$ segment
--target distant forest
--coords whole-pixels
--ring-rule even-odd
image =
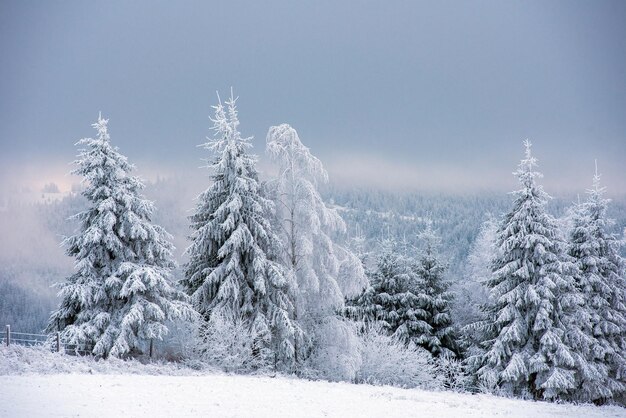
[[[366,263],[373,263],[381,239],[392,237],[409,249],[417,244],[417,234],[423,230],[428,220],[432,221],[433,229],[441,236],[441,253],[448,266],[445,277],[453,284],[462,284],[466,276],[467,257],[483,223],[492,215],[497,218],[509,209],[513,198],[505,192],[486,192],[459,194],[424,192],[399,193],[379,190],[355,189],[334,186],[330,184],[323,189],[323,197],[329,205],[337,209],[347,224],[347,236],[342,238],[349,247],[354,236],[361,235],[371,256],[365,258]],[[40,332],[44,329],[50,313],[59,304],[53,283],[62,282],[72,271],[73,260],[65,255],[60,245],[62,238],[73,233],[77,225],[67,219],[84,208],[85,202],[79,194],[74,194],[61,200],[48,203],[25,204],[13,201],[7,203],[6,211],[0,217],[0,282],[0,324],[10,324],[15,331]],[[189,244],[187,237],[189,233],[187,217],[197,191],[192,189],[179,178],[163,179],[147,184],[145,195],[156,202],[157,208],[154,220],[174,236],[175,254],[180,265],[184,261],[182,253]],[[609,189],[608,197],[612,198],[608,215],[615,220],[613,231],[621,237],[626,226],[626,197],[612,197]],[[548,209],[555,217],[562,217],[569,206],[576,200],[576,196],[558,196],[549,201]]]

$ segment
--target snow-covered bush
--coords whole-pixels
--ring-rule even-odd
[[[442,384],[445,389],[457,392],[464,392],[472,389],[473,377],[468,373],[466,365],[460,359],[447,355],[441,355],[435,359],[435,368],[438,379]]]
[[[196,339],[191,340],[191,344],[186,346],[187,364],[195,368],[203,368],[207,366],[214,366],[227,372],[242,373],[257,371],[268,370],[272,367],[274,360],[272,351],[263,344],[259,344],[261,337],[242,317],[227,318],[223,313],[214,312],[209,321],[198,320]]]
[[[193,357],[192,354],[197,343],[196,339],[198,336],[198,322],[202,319],[196,316],[194,319],[186,321],[175,321],[166,323],[170,331],[166,338],[161,342],[154,344],[154,357],[170,362],[185,362]]]
[[[363,326],[363,331],[359,333],[362,362],[355,382],[382,385],[389,385],[408,388],[418,387],[424,389],[443,389],[443,383],[437,374],[437,368],[429,352],[411,342],[408,346],[397,338],[387,333],[379,323]]]
[[[359,339],[356,332],[355,326],[352,322],[333,315],[317,320],[318,325],[312,341],[312,349],[310,354],[298,371],[301,377],[334,381],[353,381],[361,365],[361,360],[359,354]]]

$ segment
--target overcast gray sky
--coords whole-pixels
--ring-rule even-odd
[[[225,95],[231,85],[239,97],[242,134],[255,136],[256,153],[262,153],[268,126],[286,121],[298,130],[301,138],[328,167],[332,177],[345,184],[394,188],[497,189],[516,187],[511,173],[522,154],[522,141],[528,137],[533,141],[548,191],[583,190],[590,185],[594,157],[613,193],[626,193],[626,7],[625,1],[357,1],[273,2],[145,1],[0,1],[0,176],[13,184],[29,176],[51,178],[64,171],[76,152],[73,145],[77,139],[94,134],[90,127],[100,110],[109,118],[112,140],[146,175],[179,173],[200,166],[197,146],[209,132],[208,115],[218,89]]]

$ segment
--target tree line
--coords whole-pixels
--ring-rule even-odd
[[[144,186],[127,159],[111,144],[107,120],[100,116],[94,126],[98,136],[81,140],[75,173],[83,177],[87,209],[76,214],[79,230],[62,242],[68,256],[75,258],[75,271],[60,287],[61,303],[49,319],[47,332],[59,332],[65,343],[88,348],[96,357],[124,357],[144,353],[152,340],[163,340],[174,322],[192,324],[193,351],[201,358],[247,370],[263,368],[321,378],[431,387],[436,378],[447,388],[461,386],[526,398],[602,402],[617,400],[626,390],[626,267],[605,212],[608,204],[597,172],[588,199],[569,211],[567,234],[545,208],[549,196],[541,189],[530,142],[516,174],[521,184],[511,210],[478,234],[482,243],[477,282],[467,283],[468,312],[458,324],[451,315],[452,293],[445,277],[446,264],[438,252],[440,240],[429,224],[418,237],[419,249],[388,237],[380,242],[373,266],[368,265],[362,237],[355,236],[350,246],[340,245],[337,237],[345,234],[346,226],[338,211],[326,204],[318,191],[329,179],[324,167],[287,123],[269,128],[265,149],[276,168],[276,176],[261,182],[250,138],[241,135],[236,100],[232,95],[214,107],[211,138],[202,147],[209,152],[210,185],[198,196],[194,212],[189,218],[191,233],[181,280],[175,282],[172,237],[151,219],[155,205],[140,194]]]

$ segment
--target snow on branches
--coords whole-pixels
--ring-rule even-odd
[[[172,285],[171,276],[175,264],[172,257],[173,246],[170,242],[171,236],[162,228],[152,223],[153,203],[143,198],[139,192],[144,186],[139,178],[130,174],[134,167],[111,144],[107,126],[108,121],[100,116],[93,126],[98,132],[97,137],[82,139],[76,144],[82,146],[73,173],[82,176],[86,187],[82,193],[89,203],[89,207],[74,217],[81,222],[79,231],[63,241],[67,254],[75,258],[75,272],[60,288],[61,305],[51,316],[47,328],[48,332],[60,331],[62,340],[80,350],[89,351],[96,355],[121,357],[137,351],[141,352],[152,338],[160,340],[169,332],[165,321],[192,318],[193,312],[186,301],[186,296]]]

